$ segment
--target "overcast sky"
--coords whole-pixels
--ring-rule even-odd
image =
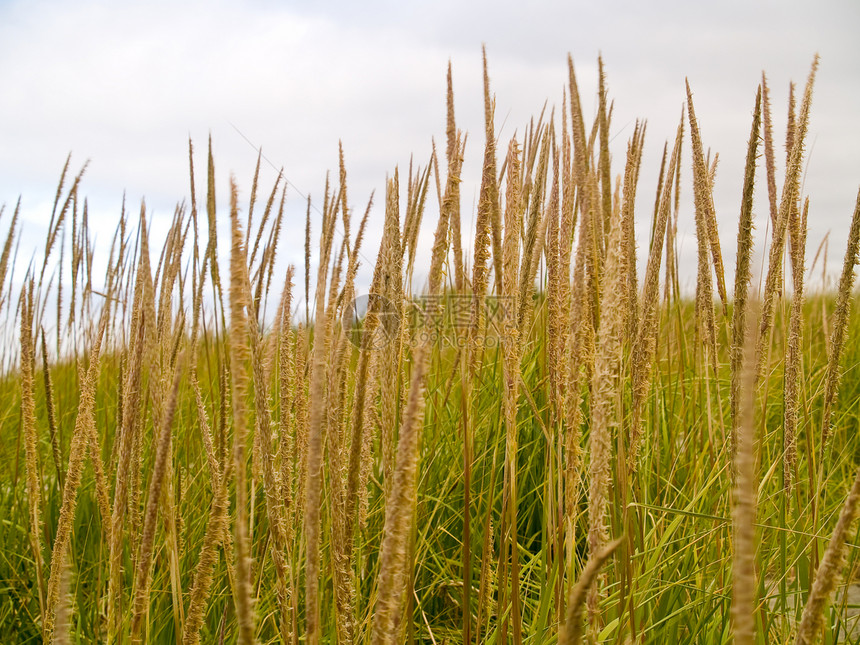
[[[321,200],[326,170],[336,169],[338,139],[344,143],[352,208],[361,213],[372,190],[383,193],[386,174],[429,159],[432,137],[444,142],[446,66],[452,60],[458,125],[470,133],[463,198],[464,228],[469,231],[475,206],[482,151],[481,43],[486,43],[502,148],[546,103],[560,107],[568,51],[575,57],[586,115],[595,114],[597,56],[602,51],[615,110],[612,127],[615,173],[622,172],[623,152],[635,118],[648,119],[637,228],[640,250],[645,244],[663,141],[673,137],[684,98],[684,78],[689,77],[705,144],[721,155],[714,192],[727,268],[732,267],[744,158],[756,88],[763,69],[768,73],[781,161],[789,80],[804,84],[815,51],[822,55],[810,126],[804,191],[811,199],[808,261],[825,234],[831,230],[830,267],[838,271],[860,178],[860,2],[802,2],[475,2],[444,0],[428,3],[382,2],[153,2],[141,3],[0,0],[0,202],[12,207],[20,194],[26,219],[21,254],[28,257],[41,244],[60,170],[70,151],[73,170],[90,159],[83,185],[101,242],[109,242],[124,190],[131,205],[145,197],[161,232],[178,202],[189,197],[187,137],[196,142],[198,177],[203,177],[206,137],[212,133],[221,209],[226,205],[229,173],[235,173],[246,204],[259,145],[268,161],[261,174],[264,187],[270,187],[280,166],[289,180],[288,205],[291,216],[280,252],[283,262],[302,263],[304,194]],[[691,206],[681,216],[682,267],[694,270],[695,241]],[[382,217],[377,208],[364,255],[375,257]],[[436,210],[435,199],[426,212],[424,245],[428,248]],[[689,143],[685,143],[684,190],[691,195]],[[766,201],[761,199],[756,210],[760,233],[765,228]]]

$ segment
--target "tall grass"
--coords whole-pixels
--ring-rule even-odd
[[[190,143],[190,208],[177,207],[162,246],[153,245],[145,203],[135,227],[123,204],[104,279],[93,274],[94,245],[81,171],[73,178],[69,159],[61,174],[40,262],[15,275],[22,238],[21,205],[0,212],[6,234],[0,255],[0,315],[17,323],[4,350],[0,393],[0,638],[3,642],[300,643],[858,642],[847,593],[858,557],[851,535],[860,506],[858,455],[858,314],[852,303],[860,236],[860,200],[850,223],[842,276],[836,294],[809,289],[805,255],[807,222],[816,204],[800,192],[817,57],[798,108],[791,90],[781,194],[769,89],[764,75],[755,95],[739,208],[734,292],[727,293],[714,192],[717,153],[712,156],[687,83],[681,124],[665,146],[657,186],[640,184],[640,167],[651,150],[644,121],[634,126],[622,169],[610,156],[613,111],[603,59],[598,61],[597,114],[587,123],[572,58],[560,113],[545,111],[509,142],[499,140],[485,52],[483,165],[471,255],[463,247],[460,192],[467,137],[456,125],[452,68],[448,68],[445,157],[390,174],[383,199],[384,219],[366,310],[353,306],[373,197],[356,228],[344,149],[338,149],[338,173],[327,179],[318,221],[307,199],[304,281],[289,266],[283,284],[278,278],[286,200],[282,173],[265,193],[258,160],[246,209],[232,177],[228,207],[218,210],[211,141],[200,206]],[[695,223],[698,262],[695,300],[679,290],[678,219]],[[771,233],[764,290],[751,286],[756,211],[769,212]],[[230,245],[219,256],[218,219],[230,219]],[[640,211],[641,191],[655,190],[653,210]],[[767,203],[754,203],[756,180],[767,183]],[[419,238],[425,217],[434,221],[433,241]],[[427,269],[415,262],[424,243],[432,250]],[[648,256],[641,284],[637,270],[637,246]],[[650,240],[636,240],[642,219],[650,225]],[[691,213],[679,198],[683,188],[693,195]]]

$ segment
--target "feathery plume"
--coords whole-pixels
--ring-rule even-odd
[[[773,320],[773,312],[776,298],[782,278],[782,265],[786,234],[792,211],[795,206],[798,195],[804,143],[808,127],[813,87],[819,59],[817,53],[814,58],[802,101],[795,132],[791,135],[792,145],[789,162],[787,167],[777,221],[776,235],[771,246],[762,308],[757,351],[756,370],[757,378],[761,378],[765,367],[766,352]]]
[[[805,262],[806,228],[809,202],[807,198],[797,235],[797,242],[792,251],[794,275],[794,292],[790,307],[789,324],[789,332],[786,351],[784,381],[784,426],[783,431],[784,455],[783,484],[787,493],[791,490],[797,458],[797,449],[796,444],[799,419],[799,396],[801,372],[801,352],[804,293],[803,277]]]
[[[249,425],[246,399],[248,388],[248,378],[246,367],[249,340],[248,311],[250,307],[245,281],[247,256],[243,243],[237,203],[237,190],[235,181],[231,176],[231,200],[230,207],[232,244],[230,259],[230,328],[229,332],[230,372],[232,377],[233,439],[233,465],[236,489],[235,554],[236,583],[235,598],[239,629],[238,642],[242,645],[249,645],[254,642],[254,610],[252,604],[252,568],[249,536],[246,443]]]
[[[604,277],[602,311],[597,336],[598,344],[592,379],[591,420],[589,443],[590,461],[589,472],[588,533],[589,552],[594,555],[600,552],[606,543],[608,534],[607,519],[611,480],[612,438],[615,429],[620,426],[621,411],[617,406],[622,348],[621,344],[624,324],[624,310],[622,305],[624,276],[622,240],[623,232],[619,219],[620,214],[615,208],[610,223]],[[596,627],[599,620],[599,586],[592,586],[589,592],[588,603],[590,623]]]
[[[31,278],[21,293],[20,333],[21,415],[24,435],[28,506],[30,525],[29,537],[35,563],[40,613],[44,626],[45,620],[45,583],[43,570],[44,566],[41,543],[41,487],[39,478],[38,442],[36,425],[33,366],[34,362],[32,331],[33,282]]]
[[[130,631],[131,641],[135,643],[142,642],[141,630],[149,599],[152,558],[159,502],[165,482],[171,443],[173,421],[177,405],[178,392],[183,370],[176,368],[173,381],[156,444],[156,450],[147,503],[135,577],[135,594]]]
[[[108,319],[109,307],[104,306],[90,352],[89,367],[82,387],[78,412],[71,440],[70,451],[62,502],[54,542],[50,576],[48,582],[45,622],[43,631],[46,642],[52,640],[59,598],[60,581],[68,552],[77,500],[78,490],[81,482],[84,460],[89,441],[89,437],[86,431],[86,424],[94,406],[94,399],[97,377],[99,372],[101,344]]]
[[[713,184],[704,158],[702,141],[694,109],[690,85],[688,80],[686,84],[688,104],[688,112],[691,134],[693,159],[694,163],[694,192],[697,215],[701,210],[701,216],[707,228],[707,237],[710,247],[714,269],[716,274],[718,291],[723,307],[723,312],[727,311],[727,298],[725,286],[724,272],[713,198]]]
[[[765,92],[764,85],[758,89],[747,153],[737,238],[737,254],[735,274],[731,353],[731,396],[732,450],[736,444],[735,434],[737,430],[738,414],[738,406],[741,393],[741,372],[747,323],[746,318],[747,303],[751,274],[753,215],[753,201],[757,152],[761,125],[763,102]],[[768,181],[770,181],[770,171],[768,171]]]
[[[671,178],[676,167],[680,165],[680,150],[683,133],[683,117],[678,128],[667,171],[667,179],[663,183],[647,266],[641,300],[642,304],[641,316],[633,347],[632,378],[633,386],[632,417],[628,447],[628,468],[633,473],[637,468],[642,439],[642,420],[644,404],[650,385],[650,379],[656,346],[657,322],[656,310],[659,288],[660,266],[662,259],[662,247],[671,224],[670,219],[672,184]]]
[[[847,332],[850,301],[855,279],[855,269],[860,251],[860,192],[859,190],[852,218],[846,251],[838,289],[836,306],[833,316],[833,327],[830,338],[824,397],[824,407],[822,419],[822,449],[827,443],[832,433],[831,424],[832,411],[836,398],[840,376],[839,371],[839,364]]]
[[[305,573],[306,595],[307,642],[311,645],[318,645],[321,637],[319,585],[320,569],[320,547],[322,480],[322,437],[326,411],[325,396],[326,349],[328,343],[325,300],[328,264],[330,256],[336,211],[324,209],[320,246],[321,250],[316,289],[316,308],[309,392],[310,409],[308,422],[304,522],[306,549],[306,569]]]

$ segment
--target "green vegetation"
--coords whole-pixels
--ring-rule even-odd
[[[860,199],[850,222],[844,271],[836,294],[805,285],[808,203],[799,189],[816,61],[802,97],[790,100],[785,173],[778,179],[767,84],[758,87],[740,202],[735,288],[727,288],[712,193],[715,169],[695,116],[691,92],[676,138],[666,146],[652,213],[634,209],[641,160],[646,128],[637,123],[618,182],[609,160],[610,109],[601,62],[598,115],[592,126],[583,119],[573,65],[561,118],[543,116],[503,149],[497,147],[485,61],[486,148],[471,257],[462,249],[459,183],[466,139],[456,127],[450,69],[446,155],[386,185],[384,230],[373,272],[372,297],[357,307],[355,280],[369,207],[356,228],[342,150],[337,183],[326,188],[319,231],[319,269],[312,275],[309,201],[303,303],[293,293],[294,267],[281,285],[274,273],[284,214],[282,176],[264,196],[255,175],[246,209],[231,181],[230,240],[217,239],[214,163],[210,147],[205,198],[198,199],[191,145],[191,206],[178,208],[162,249],[150,249],[146,211],[121,213],[105,278],[93,275],[93,245],[79,175],[70,184],[68,163],[58,188],[42,262],[32,263],[24,277],[10,275],[21,230],[17,208],[0,214],[7,231],[0,260],[0,316],[15,323],[0,357],[12,369],[0,378],[0,636],[1,642],[218,643],[687,643],[860,642],[847,589],[858,562],[860,347],[860,315],[851,298],[860,237]],[[699,258],[695,300],[680,295],[676,241],[678,217],[695,216]],[[767,183],[769,204],[756,206],[760,218],[771,217],[762,288],[750,283],[754,182]],[[419,290],[411,280],[423,217],[437,218],[426,285]],[[646,274],[637,276],[634,218],[652,220]],[[683,168],[692,168],[693,214],[679,207]]]

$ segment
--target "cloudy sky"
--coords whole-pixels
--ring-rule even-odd
[[[291,216],[281,251],[283,262],[302,263],[304,194],[321,199],[327,169],[336,169],[338,139],[344,142],[352,206],[361,213],[372,190],[383,191],[386,174],[429,159],[432,137],[444,141],[446,66],[452,60],[458,125],[470,132],[463,200],[467,230],[474,212],[482,151],[481,43],[487,44],[497,129],[504,144],[548,103],[560,107],[568,51],[576,62],[586,115],[596,106],[596,58],[602,51],[615,108],[612,131],[616,171],[620,173],[624,147],[637,117],[649,121],[640,189],[639,247],[645,245],[662,143],[673,136],[684,98],[684,78],[690,78],[705,144],[720,154],[715,196],[727,267],[731,266],[741,189],[741,174],[757,82],[766,69],[772,94],[777,142],[783,141],[788,82],[804,83],[815,51],[822,55],[810,128],[804,192],[811,197],[809,257],[827,232],[831,230],[830,266],[837,271],[860,179],[860,5],[856,2],[673,2],[477,2],[442,0],[432,3],[366,2],[150,2],[137,4],[91,1],[0,0],[0,202],[12,207],[20,194],[25,218],[21,255],[29,256],[41,243],[60,169],[71,151],[73,169],[90,159],[83,185],[101,242],[109,241],[124,192],[132,205],[145,197],[160,233],[177,203],[189,196],[187,140],[194,139],[201,177],[207,136],[212,133],[221,208],[226,205],[228,176],[234,172],[247,200],[259,145],[264,151],[263,186],[270,186],[281,166],[289,180],[288,205]],[[690,206],[681,216],[682,267],[694,268],[694,226]],[[365,254],[374,257],[382,215],[377,209]],[[765,230],[766,201],[758,204],[758,228]],[[433,226],[434,202],[425,221],[428,234]],[[689,144],[682,172],[690,179]]]

